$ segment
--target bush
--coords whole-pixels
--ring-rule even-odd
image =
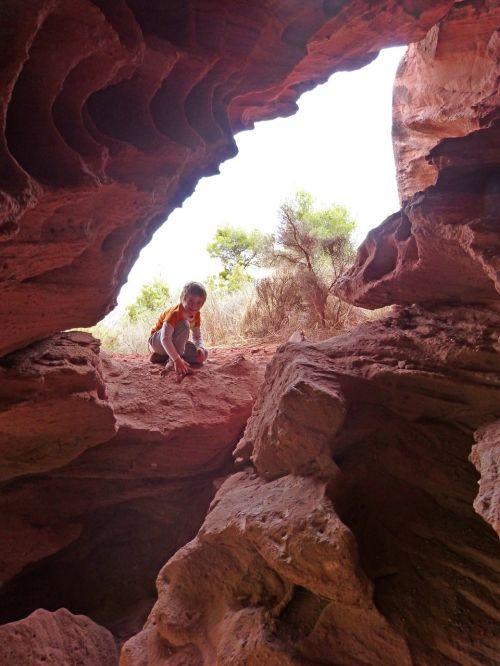
[[[295,280],[293,275],[284,271],[280,271],[257,282],[255,286],[253,299],[248,305],[243,322],[243,327],[247,335],[262,337],[295,326],[303,327],[305,323],[302,318],[304,314],[300,311],[301,297],[297,289]]]
[[[157,276],[150,282],[143,285],[134,303],[126,307],[126,315],[131,322],[137,322],[144,318],[152,315],[165,309],[165,304],[169,302],[171,298],[169,289],[167,285],[161,277]]]

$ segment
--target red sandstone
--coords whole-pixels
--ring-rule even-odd
[[[344,277],[336,292],[343,298],[362,307],[376,308],[391,304],[410,304],[416,302],[497,302],[500,289],[500,243],[498,233],[500,194],[498,145],[500,140],[498,110],[500,102],[498,80],[500,73],[498,26],[500,22],[500,8],[495,0],[481,2],[461,2],[420,42],[411,46],[400,67],[394,91],[394,138],[399,188],[404,208],[369,233],[359,250],[355,264]]]
[[[206,666],[211,663],[296,666],[315,663],[444,666],[498,665],[499,513],[499,295],[500,288],[499,191],[499,6],[494,0],[269,2],[262,3],[56,0],[4,0],[1,6],[0,132],[0,356],[0,371],[1,523],[8,536],[1,539],[3,608],[20,618],[38,604],[56,610],[64,601],[112,628],[117,640],[137,632],[121,653],[123,666]],[[235,153],[233,134],[259,120],[294,113],[299,94],[327,79],[332,72],[363,66],[384,46],[413,41],[398,73],[394,99],[394,136],[402,209],[370,233],[337,291],[348,301],[372,308],[393,304],[410,305],[347,336],[318,344],[285,345],[277,354],[258,392],[263,363],[223,355],[180,386],[170,384],[140,358],[121,360],[100,355],[90,337],[72,332],[22,348],[62,329],[94,323],[110,310],[137,254],[168,214],[192,192],[198,180]],[[60,611],[0,627],[13,664],[113,664],[117,659],[108,634],[88,620]],[[258,402],[236,454],[241,473],[231,476],[230,455],[258,394]],[[158,602],[141,632],[141,621],[153,603],[152,579],[161,566]],[[198,387],[210,386],[197,411]]]
[[[0,355],[62,329],[92,325],[113,308],[119,290],[139,252],[171,211],[190,195],[200,177],[216,173],[220,162],[236,154],[233,133],[253,126],[254,121],[292,114],[299,94],[326,80],[334,71],[355,68],[375,58],[379,48],[420,38],[452,6],[453,0],[398,2],[391,0],[311,3],[289,2],[247,4],[218,1],[208,7],[203,3],[127,2],[76,0],[68,3],[52,0],[3,0],[0,17],[5,36],[3,42],[5,67],[0,82],[0,152],[3,168],[0,183],[0,297],[2,301]]]
[[[319,663],[401,665],[498,663],[500,647],[496,617],[500,571],[497,534],[472,510],[478,482],[468,457],[478,430],[477,453],[484,479],[477,504],[493,524],[496,520],[487,503],[495,497],[498,428],[488,426],[500,416],[498,313],[479,307],[464,309],[449,307],[405,308],[347,334],[318,343],[286,344],[279,349],[266,374],[266,383],[235,455],[255,467],[228,479],[219,491],[196,538],[176,553],[163,569],[157,581],[159,599],[142,633],[127,643],[120,658],[122,666],[166,666],[184,658],[188,664],[269,664],[291,665]]]
[[[2,483],[0,497],[0,578],[3,582],[0,621],[20,617],[35,601],[47,608],[84,608],[94,619],[112,628],[118,637],[135,632],[152,605],[152,584],[159,568],[177,549],[196,534],[219,481],[231,469],[231,453],[251,412],[270,348],[234,352],[214,350],[208,363],[178,385],[173,374],[162,377],[160,367],[150,364],[145,356],[112,357],[99,352],[97,343],[88,333],[64,333],[5,358],[4,375],[10,398],[2,403],[1,422],[9,424],[11,432],[22,432],[25,412],[35,411],[38,420],[31,422],[33,447],[13,448],[17,455],[14,480]],[[57,440],[51,435],[50,424],[62,424]],[[101,435],[89,441],[80,435],[88,431]],[[74,407],[81,403],[95,406],[88,412]],[[132,541],[124,551],[123,542]],[[99,400],[89,392],[99,392]]]
[[[0,626],[0,661],[7,666],[25,666],[39,664],[46,666],[78,666],[83,663],[87,666],[116,666],[117,652],[112,634],[85,617],[72,615],[65,608],[51,614],[44,610],[38,610],[22,621]]]

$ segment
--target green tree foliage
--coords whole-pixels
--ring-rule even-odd
[[[311,194],[304,191],[298,191],[293,199],[284,203],[281,207],[281,211],[285,208],[289,209],[297,220],[302,220],[306,222],[312,232],[317,238],[326,239],[341,235],[350,238],[355,228],[356,224],[354,219],[346,207],[334,204],[326,208],[318,208],[315,199]]]
[[[210,256],[221,261],[223,268],[217,276],[211,276],[208,281],[209,288],[216,289],[220,291],[232,292],[240,289],[252,279],[247,271],[250,267],[260,265],[264,254],[271,243],[271,237],[255,229],[248,232],[240,228],[225,225],[218,228],[212,242],[206,247]]]
[[[126,307],[126,316],[131,322],[136,322],[145,315],[148,316],[155,315],[166,308],[166,304],[170,297],[170,292],[168,286],[160,277],[155,277],[152,281],[143,285],[134,303]]]
[[[239,291],[252,282],[252,277],[237,263],[232,270],[224,269],[218,274],[207,277],[207,286],[210,292],[227,293],[233,293]]]
[[[335,205],[325,208],[317,207],[314,198],[308,193],[299,191],[293,199],[281,205],[279,214],[280,220],[269,262],[273,266],[293,276],[302,295],[304,303],[316,320],[324,327],[327,323],[328,300],[331,300],[333,289],[337,280],[354,259],[354,248],[351,235],[355,227],[355,222],[346,207]],[[341,305],[337,302],[339,313]]]

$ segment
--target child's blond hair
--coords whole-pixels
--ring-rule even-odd
[[[202,284],[198,282],[192,281],[185,284],[182,290],[180,297],[181,303],[188,295],[197,296],[202,296],[205,302],[207,297],[207,293],[206,288]]]

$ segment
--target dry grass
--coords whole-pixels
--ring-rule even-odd
[[[249,336],[243,324],[249,304],[254,297],[255,289],[254,284],[247,284],[239,291],[232,293],[217,293],[209,292],[207,299],[202,311],[202,328],[204,341],[208,347],[223,346],[235,346],[249,341]]]
[[[85,329],[95,337],[100,339],[102,348],[107,351],[114,353],[128,354],[137,353],[148,353],[147,342],[152,324],[152,322],[147,316],[135,322],[122,318],[112,323],[105,323],[101,322],[91,328]]]
[[[209,293],[207,300],[202,310],[202,329],[204,341],[208,347],[225,346],[235,346],[239,344],[251,342],[251,337],[243,331],[243,322],[247,308],[253,297],[254,289],[253,285],[248,285],[238,292],[227,294],[219,294]],[[135,322],[131,322],[126,316],[112,323],[102,322],[93,327],[86,330],[97,338],[101,340],[102,348],[109,352],[127,354],[148,352],[147,341],[149,337],[151,328],[157,320],[159,313],[155,311],[143,314]]]
[[[202,310],[202,327],[204,342],[208,348],[221,347],[234,347],[265,342],[281,342],[287,340],[294,331],[303,330],[307,339],[316,341],[340,334],[362,322],[380,315],[347,305],[333,298],[328,303],[326,327],[320,326],[305,309],[295,282],[290,276],[279,275],[262,280],[257,284],[249,284],[235,293],[210,293]],[[158,316],[159,312],[149,312],[141,316],[136,322],[131,322],[126,316],[110,324],[102,322],[87,330],[101,340],[102,348],[110,352],[126,354],[148,352],[147,343],[151,328]]]

